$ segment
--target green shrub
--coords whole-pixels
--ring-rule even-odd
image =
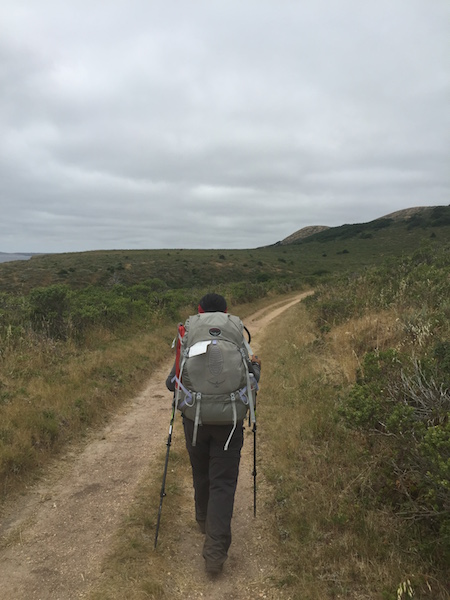
[[[439,373],[443,383],[444,387],[450,388],[450,341],[440,341],[436,343],[433,349],[433,357],[436,362],[436,367]]]
[[[47,287],[36,288],[29,294],[30,312],[30,317],[33,328],[36,331],[45,333],[50,337],[57,339],[66,339],[68,335],[67,319],[70,305],[71,290],[66,286],[61,284],[57,284]]]
[[[391,315],[396,313],[399,340],[397,348],[374,352],[365,347],[358,348],[361,365],[356,382],[340,399],[339,413],[348,427],[358,429],[364,436],[375,454],[383,457],[378,469],[372,473],[370,486],[374,500],[388,503],[420,528],[417,540],[438,562],[450,557],[450,497],[449,480],[450,458],[449,426],[450,408],[450,282],[448,275],[450,267],[450,248],[423,244],[411,256],[388,261],[381,267],[371,268],[359,274],[335,278],[331,284],[317,286],[315,295],[305,300],[324,334],[328,334],[334,326],[379,310],[389,310]],[[419,217],[411,224],[421,225]]]
[[[435,532],[450,531],[450,391],[443,384],[439,377],[441,366],[437,361],[426,359],[422,362],[414,358],[399,355],[394,349],[386,352],[372,352],[365,355],[358,381],[341,401],[340,413],[349,427],[360,429],[370,436],[382,434],[384,450],[390,458],[383,471],[377,474],[377,486],[383,490],[383,501],[389,502],[413,518],[422,522],[431,532],[440,553],[450,557],[450,536],[443,537]],[[448,358],[446,344],[437,344],[437,355]]]

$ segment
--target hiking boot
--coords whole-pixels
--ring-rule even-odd
[[[206,573],[212,577],[216,577],[222,573],[223,569],[223,563],[219,563],[206,560],[205,565]]]

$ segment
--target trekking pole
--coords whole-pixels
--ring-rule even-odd
[[[166,494],[165,491],[165,485],[168,468],[169,454],[172,440],[172,436],[173,426],[175,417],[176,407],[176,403],[174,399],[172,413],[170,422],[168,438],[166,443],[167,447],[162,483],[160,494],[160,501],[158,514],[157,519],[155,537],[154,545],[154,549],[156,549],[157,545],[160,523],[162,510],[163,500]]]
[[[256,496],[257,492],[256,483],[257,470],[256,465],[256,431],[257,429],[256,420],[253,423],[252,432],[253,430],[253,469],[252,473],[253,479],[253,509],[254,517],[256,517]],[[247,347],[250,354],[254,354],[253,353],[250,347],[251,339],[251,335],[249,330],[244,326],[245,331],[247,332],[248,338],[248,343]],[[255,394],[255,404],[254,408],[256,409],[256,391]],[[251,417],[249,414],[249,427],[251,422]]]
[[[257,427],[254,421],[252,431],[253,429],[253,442],[254,440],[253,449],[253,473],[252,471],[253,479],[253,507],[254,517],[256,517],[256,490],[257,492],[256,483],[257,470],[256,467],[256,433]]]
[[[172,439],[173,426],[178,405],[180,386],[180,365],[181,345],[182,339],[185,333],[185,329],[183,324],[179,322],[177,336],[174,341],[174,345],[176,345],[175,376],[172,381],[176,381],[175,390],[175,394],[172,405],[172,413],[170,422],[168,438],[166,443],[167,447],[163,477],[160,495],[160,501],[155,534],[154,549],[156,549],[160,524],[163,500],[166,494],[165,491],[165,485],[168,467],[169,455]]]

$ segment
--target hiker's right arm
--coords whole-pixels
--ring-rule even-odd
[[[256,381],[259,381],[261,372],[261,359],[259,359],[257,355],[252,355],[249,357],[250,365],[249,363],[249,368],[250,372],[255,376]]]

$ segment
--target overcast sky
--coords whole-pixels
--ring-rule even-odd
[[[306,226],[366,222],[401,208],[450,204],[450,0],[41,0],[1,0],[0,11],[0,252],[57,252],[120,248],[250,248],[273,243]]]

